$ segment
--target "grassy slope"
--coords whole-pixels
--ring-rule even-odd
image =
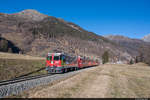
[[[35,57],[30,56],[26,55],[15,54],[3,53],[0,52],[0,80],[5,80],[17,77],[22,75],[27,74],[31,72],[33,72],[41,68],[45,67],[45,58]],[[31,75],[47,73],[46,72],[44,69],[43,71],[37,72],[36,72],[32,74]]]
[[[139,64],[131,65],[114,65],[108,64],[100,66],[79,74],[70,78],[52,85],[51,87],[51,84],[46,86],[41,86],[26,92],[19,96],[17,97],[33,97],[38,98],[36,97],[43,98],[47,98],[51,97],[58,98],[70,98],[75,97],[75,98],[79,97],[84,98],[109,98],[107,97],[116,98],[149,98],[150,96],[150,67],[144,64],[140,63]]]

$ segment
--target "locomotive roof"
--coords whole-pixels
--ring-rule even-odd
[[[48,56],[51,56],[53,54],[55,56],[65,55],[66,56],[72,56],[73,58],[73,56],[66,53],[48,53]]]
[[[48,53],[48,56],[52,56],[50,55],[54,54],[54,56],[59,56],[64,53]]]

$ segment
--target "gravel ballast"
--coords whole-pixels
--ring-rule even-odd
[[[33,88],[37,86],[44,85],[48,84],[54,81],[69,77],[78,73],[87,69],[88,68],[76,71],[70,72],[63,74],[57,74],[49,76],[44,77],[31,80],[24,81],[11,84],[0,86],[0,98],[4,98],[6,96],[12,95],[16,95],[24,91],[25,90],[27,90]]]

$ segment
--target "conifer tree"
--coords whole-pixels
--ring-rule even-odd
[[[108,51],[107,52],[106,50],[102,56],[102,63],[104,64],[108,62],[109,62],[109,55]]]

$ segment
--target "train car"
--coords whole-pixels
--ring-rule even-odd
[[[62,73],[72,70],[77,70],[78,69],[78,65],[77,61],[78,63],[77,57],[70,56],[66,54],[62,53],[48,53],[46,63],[46,70],[50,73]]]
[[[64,73],[69,71],[76,70],[87,67],[91,66],[95,66],[99,64],[95,62],[90,59],[85,57],[75,56],[71,56],[67,54],[63,53],[48,53],[46,63],[46,69],[48,72],[49,73]]]

